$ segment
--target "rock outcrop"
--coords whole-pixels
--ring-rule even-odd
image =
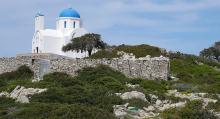
[[[0,97],[4,97],[3,96],[11,98],[16,100],[16,102],[25,103],[29,103],[29,100],[30,96],[34,95],[35,94],[39,94],[44,92],[48,90],[47,89],[43,89],[35,88],[37,89],[31,88],[26,88],[22,86],[18,86],[10,93],[4,92],[0,93]]]
[[[188,100],[192,101],[193,100],[199,100],[203,101],[203,108],[205,108],[210,102],[215,103],[217,102],[217,100],[209,98],[206,97],[207,93],[193,93],[185,94],[178,92],[176,91],[178,90],[168,90],[167,94],[165,95],[177,97],[182,99],[183,101],[178,102],[174,103],[170,100],[160,100],[158,96],[151,94],[148,95],[149,97],[148,101],[143,93],[135,91],[127,92],[123,93],[116,93],[117,96],[119,96],[124,100],[136,98],[140,99],[144,101],[149,104],[147,107],[144,107],[141,109],[134,107],[129,106],[129,103],[127,103],[123,105],[117,105],[113,106],[115,116],[118,118],[122,119],[126,116],[128,116],[132,118],[133,119],[137,119],[154,118],[159,117],[160,113],[168,109],[175,108],[181,108],[185,106]],[[220,112],[216,112],[212,110],[208,110],[211,112],[220,118]]]
[[[140,99],[146,102],[151,104],[147,107],[143,107],[143,109],[139,109],[135,107],[130,107],[128,102],[124,105],[117,105],[113,106],[115,116],[119,118],[123,118],[126,116],[128,116],[132,118],[133,119],[138,119],[153,118],[159,116],[160,112],[161,112],[167,109],[173,108],[177,108],[184,107],[186,103],[186,102],[171,103],[173,102],[169,100],[162,100],[158,99],[158,96],[151,94],[149,94],[150,100],[150,101],[147,100],[145,94],[144,94],[141,92],[136,91],[132,91],[130,92],[126,92],[122,94],[123,93],[116,93],[116,95],[121,97],[121,99],[126,100],[136,98],[136,99]]]
[[[118,93],[116,95],[121,97],[121,99],[125,100],[134,99],[132,98],[140,99],[144,101],[148,101],[147,100],[145,96],[146,95],[141,92],[136,91],[132,91],[130,92],[126,92],[122,94]]]
[[[168,91],[167,95],[170,96],[178,97],[184,99],[189,99],[190,101],[195,100],[199,100],[203,101],[203,106],[204,108],[209,104],[207,103],[213,102],[211,103],[216,103],[217,101],[217,100],[209,98],[204,97],[209,94],[207,93],[191,93],[185,94],[178,92],[176,91],[178,90],[168,90]]]

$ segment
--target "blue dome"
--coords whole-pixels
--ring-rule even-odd
[[[75,10],[71,8],[67,8],[69,9],[65,9],[60,13],[59,17],[69,17],[76,18],[80,18],[80,14]]]

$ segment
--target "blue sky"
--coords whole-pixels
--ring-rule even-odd
[[[83,26],[90,32],[98,33],[102,35],[104,41],[110,44],[140,44],[140,43],[153,45],[168,49],[168,50],[179,51],[192,54],[199,54],[199,51],[210,46],[215,42],[219,40],[220,42],[220,0],[144,0],[6,0],[2,0],[0,3],[0,12],[1,16],[0,21],[0,57],[5,56],[14,56],[18,53],[27,53],[31,51],[31,42],[34,31],[34,17],[37,12],[40,11],[45,15],[45,20],[46,28],[55,28],[55,21],[61,11],[66,8],[71,7],[75,9],[80,13],[83,20]]]

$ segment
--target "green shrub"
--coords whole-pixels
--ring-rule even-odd
[[[0,87],[6,86],[7,84],[5,80],[1,80],[0,78]]]
[[[119,92],[125,88],[125,83],[127,79],[125,76],[120,73],[115,71],[108,67],[100,65],[101,66],[99,66],[95,68],[86,68],[80,71],[79,72],[78,76],[74,78],[66,74],[62,73],[52,73],[45,76],[44,75],[44,80],[43,80],[36,84],[43,86],[50,89],[46,92],[36,95],[32,96],[31,101],[31,102],[52,103],[59,103],[64,104],[62,103],[73,104],[86,104],[95,106],[102,109],[107,110],[110,112],[114,111],[112,110],[113,105],[118,104],[122,104],[123,102],[120,98],[120,97],[115,96],[114,93]]]
[[[143,79],[137,78],[133,79],[130,79],[129,83],[134,84],[132,85],[141,84],[143,81]]]
[[[124,104],[124,101],[119,97],[114,95],[110,95],[106,94],[107,95],[101,96],[101,95],[93,98],[96,98],[96,101],[95,99],[93,105],[95,105],[100,108],[108,111],[109,112],[113,113],[113,106],[116,105],[120,105]]]
[[[51,103],[66,103],[70,100],[72,100],[67,98],[70,98],[66,96],[65,93],[66,93],[64,89],[60,88],[50,88],[49,90],[43,93],[32,96],[31,101],[32,102],[36,102]]]
[[[16,112],[10,113],[6,115],[2,116],[2,118],[7,119],[15,119],[13,118],[20,119],[74,119],[88,119],[86,118],[94,119],[98,118],[102,119],[104,118],[115,119],[114,115],[111,113],[101,109],[93,106],[83,105],[78,105],[76,104],[72,105],[62,104],[58,104],[52,103],[54,104],[49,103],[45,104],[46,103],[33,103],[31,104],[26,104],[19,108]]]
[[[15,101],[13,99],[5,97],[0,97],[0,107],[3,107],[8,105],[15,104]]]
[[[16,101],[10,98],[4,97],[0,97],[0,119],[3,115],[4,116],[15,111],[16,106],[14,105],[20,105],[14,102]]]
[[[81,81],[89,82],[89,83],[93,81],[102,77],[109,76],[118,80],[119,82],[124,83],[128,80],[123,74],[117,71],[113,70],[114,69],[107,67],[109,66],[102,65],[100,65],[95,68],[90,67],[82,69],[81,71],[80,69],[78,76],[76,78]]]
[[[117,92],[124,89],[125,88],[124,84],[123,84],[116,79],[112,77],[108,76],[104,76],[106,77],[99,78],[91,82],[92,83],[94,83],[92,84],[96,86],[97,85],[101,86],[100,85],[105,87],[109,90],[115,90],[113,91]]]
[[[220,82],[218,81],[216,81],[215,84],[210,84],[212,85],[205,84],[201,86],[200,85],[200,90],[202,90],[208,93],[218,93],[216,94],[220,93]]]
[[[71,86],[78,85],[82,85],[82,83],[78,80],[75,79],[71,76],[65,73],[53,72],[55,73],[48,74],[44,76],[44,80],[41,81],[42,85],[43,83],[48,84],[54,86],[68,87]]]
[[[166,87],[163,83],[162,85],[162,82],[153,80],[143,80],[140,84],[140,86],[144,88],[145,90],[150,91],[162,92],[166,92]]]

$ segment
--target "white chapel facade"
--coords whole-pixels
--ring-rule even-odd
[[[79,13],[75,10],[71,8],[67,8],[69,9],[64,9],[60,14],[56,21],[56,29],[45,29],[44,19],[45,17],[43,14],[39,13],[35,16],[35,31],[32,42],[32,53],[51,53],[66,56],[74,58],[81,58],[89,56],[87,52],[82,52],[84,53],[74,51],[64,52],[62,51],[62,47],[68,43],[74,38],[79,37],[87,33],[88,33],[86,29],[82,28],[82,21]]]

